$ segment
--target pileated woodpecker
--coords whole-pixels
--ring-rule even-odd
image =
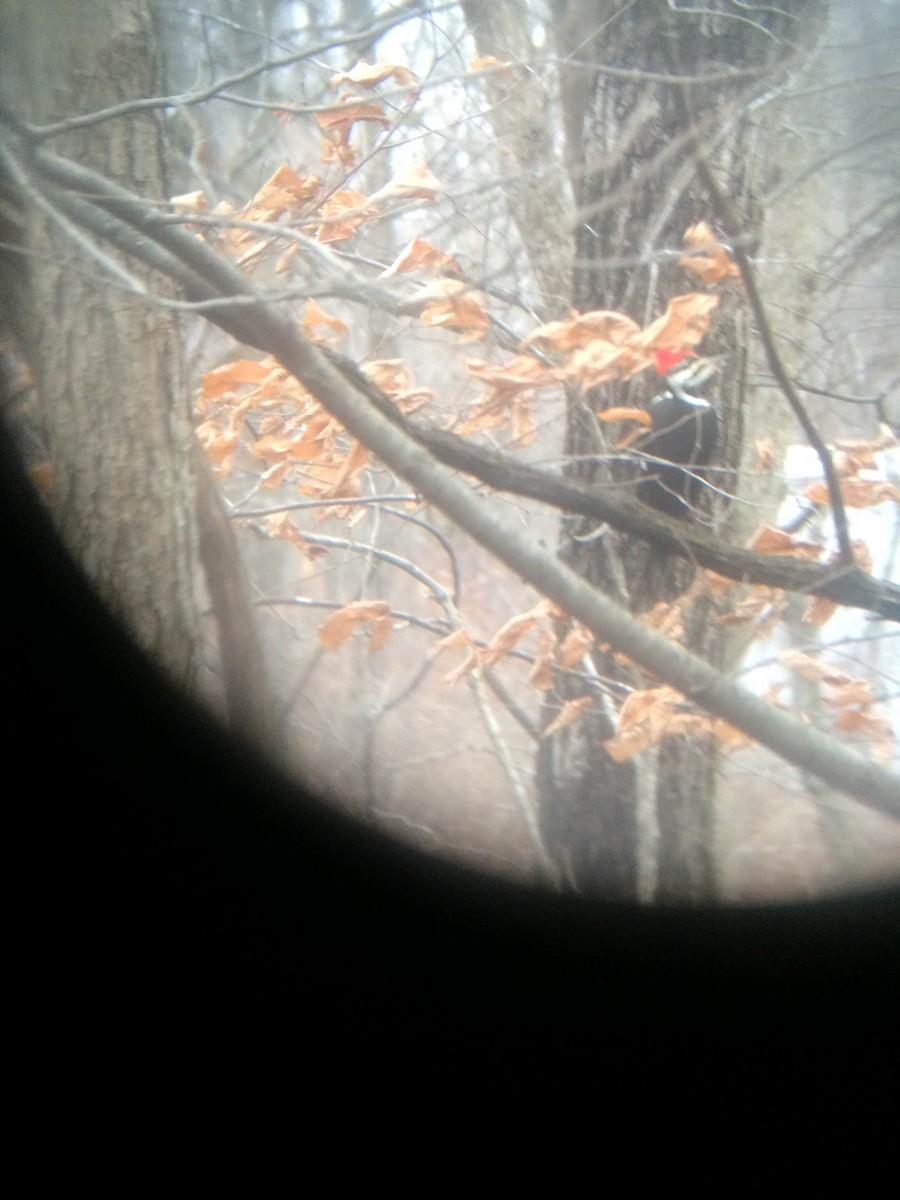
[[[669,515],[688,516],[703,485],[695,478],[711,460],[717,440],[718,421],[714,406],[699,395],[699,390],[714,374],[724,356],[713,358],[692,358],[680,363],[666,375],[667,390],[649,403],[648,411],[652,430],[635,444],[646,457],[641,463],[642,479],[638,486],[638,496],[645,503]]]

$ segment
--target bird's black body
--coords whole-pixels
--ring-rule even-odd
[[[638,486],[638,496],[645,503],[660,511],[677,516],[690,516],[703,485],[696,477],[711,460],[717,442],[718,422],[715,410],[709,402],[696,394],[696,389],[708,380],[716,368],[715,360],[697,359],[667,376],[668,390],[651,401],[648,410],[652,425],[651,431],[637,443],[636,447],[644,457],[641,462],[642,479]]]

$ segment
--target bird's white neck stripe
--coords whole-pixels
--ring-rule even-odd
[[[711,408],[710,402],[702,398],[692,396],[685,392],[679,391],[674,391],[670,394],[675,398],[698,408]]]

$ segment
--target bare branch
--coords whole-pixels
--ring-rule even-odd
[[[225,90],[265,74],[323,54],[332,49],[368,42],[399,25],[420,15],[425,6],[430,14],[455,7],[455,3],[448,2],[440,5],[426,5],[423,0],[410,0],[398,13],[357,33],[342,35],[280,58],[267,60],[220,80],[206,88],[194,92],[164,97],[154,97],[125,102],[90,114],[69,118],[42,126],[35,126],[18,121],[18,129],[36,143],[78,129],[95,126],[108,120],[144,111],[168,108],[195,106],[211,99],[218,99]]]

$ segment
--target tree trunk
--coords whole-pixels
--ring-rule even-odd
[[[601,30],[594,4],[557,0],[555,28],[560,56],[572,73],[563,86],[570,169],[576,170],[576,265],[573,302],[578,310],[620,310],[645,325],[661,313],[672,296],[704,287],[676,265],[684,231],[697,221],[717,222],[716,208],[697,170],[697,144],[740,215],[744,233],[752,241],[759,237],[761,216],[753,202],[764,172],[760,119],[748,113],[747,103],[772,85],[777,69],[813,39],[824,8],[802,0],[738,16],[733,5],[714,3],[680,13],[658,0],[606,4]],[[614,732],[614,706],[598,703],[587,720],[543,741],[539,755],[538,780],[544,837],[576,890],[591,896],[694,903],[715,898],[712,825],[717,764],[715,746],[685,737],[665,739],[658,749],[621,764],[611,760],[601,743]],[[590,540],[572,540],[592,532],[580,519],[566,528],[560,554],[600,588],[639,614],[682,595],[694,577],[693,567],[610,530]],[[719,285],[720,303],[701,353],[729,355],[727,367],[713,395],[721,423],[715,464],[736,469],[741,460],[747,321],[739,285]],[[599,486],[616,486],[621,470],[577,462],[578,457],[615,454],[593,413],[602,407],[650,399],[652,383],[607,385],[584,397],[573,396],[569,416],[567,452],[576,459],[571,471]],[[716,620],[716,600],[708,595],[697,598],[685,612],[685,644],[719,668],[727,667],[735,639]],[[599,650],[592,658],[597,672],[618,700],[630,689],[654,687],[653,679]],[[563,701],[583,693],[583,686],[563,684],[546,711],[549,722]],[[725,503],[716,499],[709,515],[722,522]],[[712,477],[717,487],[735,488],[728,475]],[[695,115],[692,129],[685,117],[685,104]],[[677,76],[694,80],[683,89]]]
[[[487,113],[496,137],[502,166],[510,173],[504,189],[509,209],[528,254],[530,264],[541,290],[543,305],[548,316],[564,315],[570,301],[573,257],[572,196],[566,173],[560,170],[554,151],[555,134],[553,72],[543,70],[540,85],[536,85],[535,49],[527,29],[528,11],[518,0],[463,0],[462,6],[480,57],[495,57],[503,66],[485,75],[485,89],[490,103]]]
[[[196,465],[177,320],[172,312],[127,293],[76,247],[69,234],[19,191],[22,242],[27,256],[4,262],[5,321],[16,331],[35,374],[41,427],[52,473],[51,503],[62,537],[110,609],[125,622],[140,644],[182,684],[194,682],[198,647]],[[37,5],[24,2],[7,4],[0,31],[2,100],[28,122],[42,123],[162,92],[151,10],[143,0],[87,0],[77,5]],[[146,111],[53,138],[51,148],[151,199],[167,196],[157,114]],[[119,258],[118,262],[160,297],[174,294],[168,283]]]

